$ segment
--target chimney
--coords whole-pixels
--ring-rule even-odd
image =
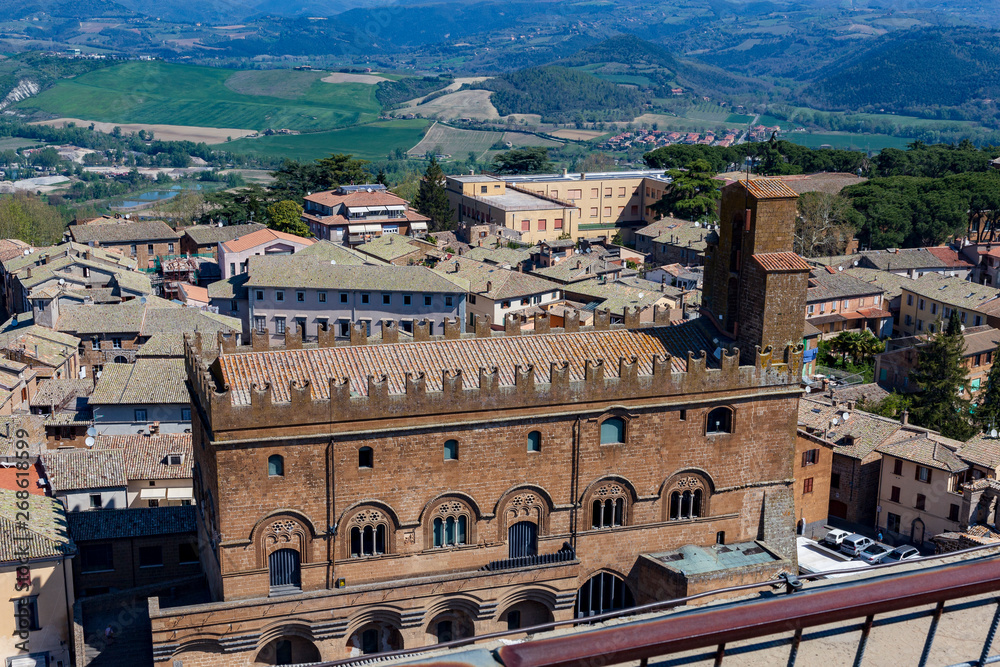
[[[472,176],[475,174],[475,173],[474,169],[470,169],[469,175]]]
[[[460,271],[460,263],[457,261],[456,260],[454,267],[454,272],[456,272],[456,273]]]
[[[846,404],[847,406],[847,410],[852,412],[855,408],[855,401],[853,400],[848,400]]]
[[[564,167],[562,170],[562,173],[565,178],[568,174],[568,169]]]
[[[158,434],[160,426],[160,421],[153,421],[149,426],[149,435]]]
[[[576,269],[578,270],[582,268],[582,261],[580,260],[578,260],[576,265]]]
[[[26,278],[30,278],[29,279],[32,277],[32,271],[30,266],[28,266],[26,272]]]
[[[909,415],[908,410],[904,410],[901,415],[900,422],[903,425],[908,425],[908,423]]]
[[[486,286],[486,292],[488,293],[492,291],[492,281],[487,281]]]

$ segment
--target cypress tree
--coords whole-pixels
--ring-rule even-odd
[[[969,420],[971,402],[963,397],[959,392],[968,385],[967,371],[962,362],[965,345],[957,312],[952,312],[947,328],[933,337],[930,342],[919,350],[917,366],[911,376],[921,390],[917,396],[913,414],[915,423],[937,431],[949,438],[966,440],[976,433]]]
[[[443,171],[435,159],[431,159],[424,176],[419,185],[419,190],[413,202],[414,207],[418,212],[431,218],[433,231],[448,230],[454,228],[454,222],[452,218],[453,210],[450,206],[445,187],[446,179]]]

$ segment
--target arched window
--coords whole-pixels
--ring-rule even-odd
[[[732,432],[732,410],[727,407],[720,407],[714,409],[708,414],[706,428],[706,434],[720,434]]]
[[[349,553],[352,558],[376,556],[388,553],[388,519],[382,512],[373,509],[359,512],[351,521],[351,526],[349,534]]]
[[[710,494],[710,488],[705,480],[699,475],[691,473],[678,477],[667,492],[667,519],[671,521],[678,521],[686,519],[695,519],[708,515],[708,498]]]
[[[435,548],[441,548],[469,544],[469,525],[471,512],[465,504],[456,500],[449,500],[436,509],[432,525],[432,543]]]
[[[612,483],[602,485],[595,493],[592,503],[592,528],[599,529],[625,525],[625,514],[626,492],[621,485]]]
[[[633,596],[625,582],[619,577],[610,573],[603,572],[594,576],[583,585],[578,592],[576,604],[576,617],[581,618],[611,611],[629,608],[635,605]]]
[[[451,439],[444,442],[444,460],[458,460],[459,444],[457,440]]]
[[[612,417],[605,420],[601,423],[600,440],[601,445],[610,444],[624,443],[625,433],[625,423],[623,419],[616,417]]]
[[[527,437],[527,451],[532,452],[540,452],[541,448],[541,433],[538,431],[531,431]]]
[[[283,456],[275,454],[270,456],[268,459],[268,475],[272,477],[275,476],[284,476]]]
[[[373,468],[373,448],[365,446],[360,448],[358,451],[358,468]]]

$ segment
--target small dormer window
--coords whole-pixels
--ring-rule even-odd
[[[183,454],[168,454],[167,461],[168,465],[181,465],[183,458]]]

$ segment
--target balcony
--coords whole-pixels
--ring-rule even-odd
[[[504,559],[491,562],[481,568],[482,571],[499,571],[541,566],[572,561],[576,559],[575,551],[569,545],[564,543],[563,548],[556,552],[551,554],[536,554],[536,555]]]

